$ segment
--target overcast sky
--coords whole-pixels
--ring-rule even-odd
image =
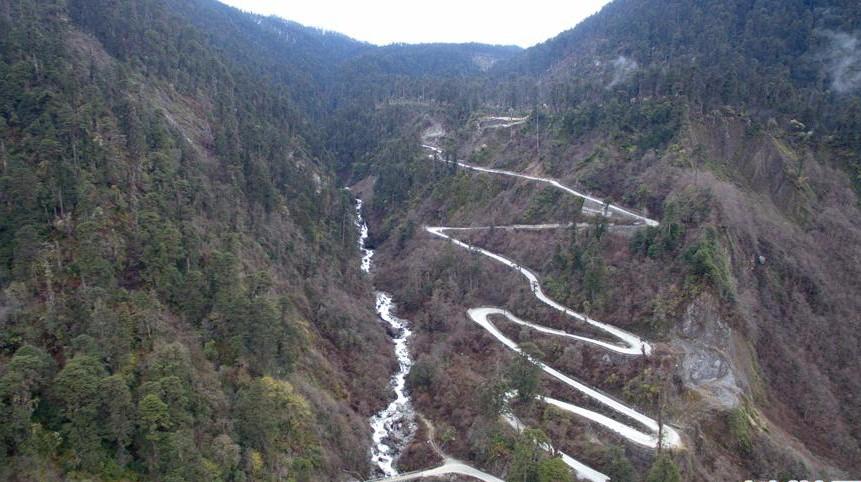
[[[610,0],[528,0],[516,2],[480,0],[430,0],[422,1],[400,0],[221,0],[243,10],[269,15],[275,15],[307,25],[344,33],[356,39],[382,45],[397,42],[413,43],[434,42],[477,42],[495,44],[512,44],[526,47],[539,43],[573,27],[583,19],[596,12]]]

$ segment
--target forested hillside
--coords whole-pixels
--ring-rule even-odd
[[[837,0],[828,2],[747,0],[694,2],[679,0],[664,4],[659,8],[650,0],[626,0],[612,2],[600,12],[573,29],[521,53],[511,61],[497,65],[500,75],[538,76],[544,80],[542,91],[535,94],[555,110],[575,109],[567,119],[570,131],[593,128],[612,112],[631,99],[646,99],[656,105],[661,117],[662,99],[674,99],[674,103],[704,113],[728,105],[762,123],[772,119],[799,122],[798,129],[810,133],[811,140],[825,143],[834,148],[835,161],[843,163],[860,191],[861,173],[857,154],[861,149],[861,104],[858,99],[859,77],[859,30],[861,26],[861,7],[858,2]],[[608,119],[609,124],[620,124],[614,119]]]
[[[357,274],[352,200],[337,184],[317,150],[321,129],[312,124],[324,108],[316,75],[324,69],[312,47],[333,57],[362,45],[340,36],[324,35],[271,21],[265,25],[214,2],[115,1],[0,1],[0,309],[0,478],[7,480],[265,480],[315,480],[337,478],[342,471],[367,472],[368,416],[385,394],[386,338],[374,320],[370,290]],[[284,34],[302,48],[276,48]]]
[[[850,477],[861,470],[859,323],[861,151],[861,9],[857,1],[695,0],[616,0],[575,28],[531,49],[475,44],[373,45],[280,19],[244,13],[213,0],[0,0],[0,480],[355,480],[371,476],[369,417],[389,400],[388,376],[397,369],[387,334],[374,315],[374,288],[390,291],[415,333],[410,348],[415,364],[407,382],[416,409],[434,425],[441,450],[508,480],[569,481],[567,469],[539,447],[544,439],[618,480],[724,480]],[[655,343],[653,355],[629,363],[584,345],[565,346],[506,325],[502,331],[544,360],[680,431],[685,447],[660,456],[529,398],[529,394],[571,395],[504,350],[466,318],[467,309],[491,303],[560,325],[506,269],[445,245],[420,229],[426,225],[489,226],[462,238],[532,268],[552,299]],[[564,197],[556,189],[469,171],[429,160],[426,141],[442,148],[442,158],[552,178],[660,221],[660,226],[623,226],[582,214],[583,202]],[[371,278],[359,272],[354,194],[363,197],[377,255]],[[422,430],[397,464],[401,469],[426,468],[435,461]],[[527,394],[511,402],[513,412],[537,430],[520,435],[503,422],[511,387]],[[580,222],[555,232],[522,232],[497,225]]]

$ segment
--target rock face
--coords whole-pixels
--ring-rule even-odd
[[[733,366],[733,335],[732,330],[719,314],[716,301],[710,295],[700,295],[687,309],[679,326],[676,330],[673,345],[684,353],[679,369],[683,382],[687,388],[696,390],[717,407],[725,409],[734,408],[739,404],[746,382],[745,377]]]

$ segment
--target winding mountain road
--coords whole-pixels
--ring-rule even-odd
[[[611,340],[602,340],[570,333],[521,319],[507,310],[493,307],[479,307],[468,310],[469,318],[484,329],[505,346],[518,353],[523,353],[518,344],[504,335],[491,321],[492,317],[504,318],[516,324],[546,335],[557,336],[591,344],[615,353],[628,356],[648,356],[652,351],[651,345],[637,336],[612,325],[592,319],[557,302],[545,294],[537,276],[526,268],[503,256],[456,239],[449,233],[473,229],[468,227],[428,227],[424,229],[429,233],[452,243],[471,252],[479,253],[511,268],[526,278],[532,292],[540,301],[566,315],[606,333]],[[531,361],[537,365],[547,374],[624,418],[636,422],[636,427],[592,410],[567,402],[539,395],[538,399],[559,409],[587,418],[631,442],[642,446],[654,448],[658,446],[659,424],[654,419],[530,356]],[[584,199],[584,207],[588,212],[608,216],[613,215],[639,225],[657,226],[658,222],[627,209],[606,203],[600,199],[564,185],[554,179],[471,165],[457,160],[457,165],[474,171],[520,178],[548,184],[566,193]],[[562,458],[579,476],[596,482],[608,480],[608,477],[563,453]],[[663,439],[660,446],[677,449],[683,445],[678,430],[665,425],[662,431]],[[562,224],[543,224],[539,225],[513,225],[510,229],[556,229],[571,226]],[[422,146],[432,151],[431,157],[438,161],[439,148],[426,144]],[[508,421],[517,428],[522,428],[522,424],[513,420]]]
[[[418,416],[428,429],[428,442],[435,453],[443,459],[443,463],[436,467],[430,469],[415,471],[377,479],[373,479],[365,482],[394,482],[412,480],[431,477],[455,474],[468,476],[472,478],[486,482],[505,482],[505,481],[471,466],[444,453],[437,445],[435,439],[435,429],[431,422],[424,417],[420,415]]]
[[[489,116],[479,119],[479,128],[492,129],[507,128],[526,123],[530,116],[517,117],[495,116]]]
[[[545,294],[537,275],[508,258],[454,238],[452,233],[482,229],[491,229],[491,227],[468,227],[424,226],[426,232],[471,252],[480,254],[511,268],[525,278],[534,296],[545,304],[578,322],[587,324],[607,335],[607,339],[598,339],[570,333],[522,319],[507,310],[494,307],[476,307],[468,310],[469,318],[509,349],[518,353],[524,353],[520,346],[496,327],[490,318],[503,318],[510,322],[543,334],[590,344],[620,355],[629,356],[649,356],[652,351],[651,345],[641,338],[618,327],[592,319],[557,302]],[[540,395],[535,398],[559,409],[585,418],[637,445],[652,448],[680,448],[683,444],[678,430],[666,425],[660,428],[657,421],[608,395],[554,368],[531,356],[527,355],[545,373],[614,413],[617,419],[566,401]],[[422,145],[433,153],[428,157],[441,162],[453,162],[461,167],[479,172],[518,178],[544,183],[584,200],[583,211],[589,214],[615,217],[638,226],[658,226],[657,221],[568,187],[554,179],[473,165],[460,161],[447,161],[440,159],[441,148],[427,144]],[[455,459],[449,458],[440,452],[445,462],[439,467],[377,480],[391,482],[450,474],[461,474],[488,482],[496,482],[501,480]],[[555,450],[548,444],[547,449],[559,454],[564,462],[581,478],[596,482],[607,482],[609,477],[566,454]],[[572,224],[550,224],[524,225],[499,226],[502,229],[538,230],[568,228]],[[508,423],[517,430],[523,430],[526,426],[511,413],[505,417]],[[658,440],[658,433],[662,433],[662,441]],[[618,419],[631,421],[626,423]]]
[[[518,173],[506,170],[489,168],[470,164],[460,161],[451,161],[464,168],[480,172],[502,175],[530,180],[548,184],[567,193],[584,199],[584,211],[595,214],[602,214],[607,217],[611,217],[615,214],[632,220],[636,223],[644,223],[650,226],[657,226],[658,222],[618,206],[609,204],[599,198],[583,193],[561,184],[558,180]],[[431,158],[437,159],[439,154],[442,154],[442,150],[438,147],[422,143],[422,147],[432,151]]]
[[[455,474],[468,476],[486,482],[506,482],[503,480],[474,468],[465,463],[450,459],[440,466],[430,469],[419,471],[406,473],[381,479],[372,479],[366,482],[395,482],[413,480],[432,477]]]

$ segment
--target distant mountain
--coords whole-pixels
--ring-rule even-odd
[[[464,44],[394,44],[366,51],[352,61],[351,69],[367,69],[368,73],[376,72],[380,74],[392,75],[449,77],[477,75],[488,70],[493,66],[518,54],[522,49],[515,46],[496,46],[473,43]]]
[[[678,0],[662,3],[660,9],[652,0],[616,0],[576,27],[494,66],[493,75],[540,79],[539,97],[559,109],[620,98],[671,98],[701,111],[732,105],[761,121],[771,118],[800,122],[814,137],[838,148],[836,160],[849,172],[861,194],[861,165],[851,153],[861,151],[861,69],[861,3],[846,0],[812,1],[745,0],[697,2]]]
[[[858,45],[861,28],[861,7],[857,2],[845,0],[817,1],[742,0],[693,2],[685,0],[674,0],[662,3],[659,9],[652,0],[616,0],[578,26],[528,50],[497,66],[500,72],[539,76],[546,79],[599,79],[607,86],[621,86],[623,80],[630,80],[640,95],[687,95],[694,100],[712,104],[745,104],[777,112],[803,114],[806,109],[816,109],[843,94],[857,94],[861,85],[858,76]]]

